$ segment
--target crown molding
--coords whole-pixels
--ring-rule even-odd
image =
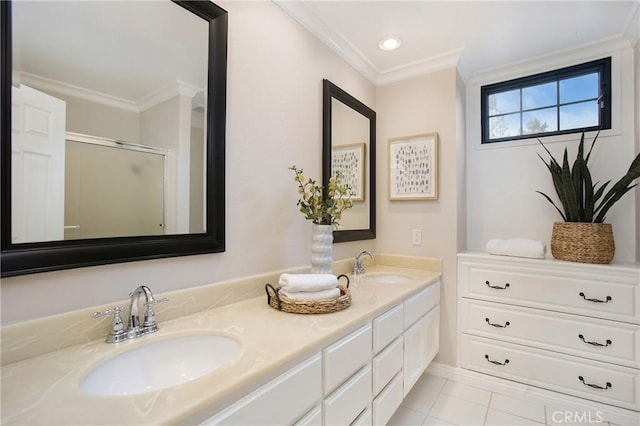
[[[168,84],[155,91],[148,94],[136,101],[139,111],[143,111],[176,96],[181,95],[192,98],[198,93],[203,91],[203,89],[179,80]]]
[[[591,58],[595,59],[599,56],[609,55],[612,52],[633,47],[630,40],[623,35],[619,34],[611,37],[569,48],[555,51],[550,53],[503,65],[479,71],[473,74],[467,81],[468,84],[488,84],[494,81],[500,81],[538,72],[545,69],[550,69],[557,67],[567,66],[567,64],[584,62],[587,58]]]
[[[378,70],[354,47],[343,38],[332,28],[318,18],[305,4],[301,2],[281,0],[271,0],[278,6],[306,29],[320,40],[366,78],[368,80],[375,85],[380,74]]]
[[[103,93],[70,84],[24,72],[18,72],[19,76],[17,80],[26,85],[41,89],[50,91],[100,104],[117,108],[133,112],[139,112],[139,108],[135,102]]]
[[[444,69],[458,67],[461,62],[463,49],[456,49],[442,54],[427,58],[381,72],[379,77],[375,83],[379,86],[403,80],[409,78],[430,73]]]
[[[193,98],[204,90],[203,89],[184,82],[179,80],[166,85],[159,89],[143,97],[136,101],[132,101],[96,91],[25,72],[16,72],[14,75],[14,81],[39,89],[53,92],[128,111],[138,113],[178,95],[181,95]]]

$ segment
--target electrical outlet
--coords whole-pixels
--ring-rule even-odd
[[[420,229],[413,229],[412,232],[412,244],[415,245],[422,245],[422,233]]]

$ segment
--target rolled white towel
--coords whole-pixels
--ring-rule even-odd
[[[280,289],[280,294],[285,296],[290,299],[295,300],[306,301],[328,299],[333,299],[339,297],[341,293],[339,288],[331,288],[333,289],[328,289],[310,292],[290,292]]]
[[[337,289],[338,281],[336,276],[332,274],[289,274],[285,273],[280,275],[279,281],[280,289],[290,293],[301,292],[313,292],[321,290],[333,289]]]
[[[526,239],[510,239],[506,240],[498,239],[492,239],[485,244],[489,254],[531,258],[544,258],[546,253],[546,245],[541,241]]]

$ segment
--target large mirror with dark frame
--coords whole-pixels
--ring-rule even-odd
[[[0,113],[1,151],[1,276],[8,276],[129,261],[218,252],[225,250],[225,157],[227,12],[210,1],[164,1],[146,2],[0,2],[1,38],[1,109]]]
[[[330,177],[339,172],[343,179],[352,188],[353,207],[343,213],[339,227],[334,232],[334,242],[341,242],[374,239],[376,227],[376,200],[375,175],[376,149],[375,141],[376,113],[354,97],[325,78],[323,82],[323,183],[326,188]]]

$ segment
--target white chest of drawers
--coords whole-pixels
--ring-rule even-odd
[[[636,265],[591,265],[548,260],[523,259],[482,254],[465,253],[458,256],[458,362],[460,367],[527,384],[633,410],[640,411],[640,267]]]

